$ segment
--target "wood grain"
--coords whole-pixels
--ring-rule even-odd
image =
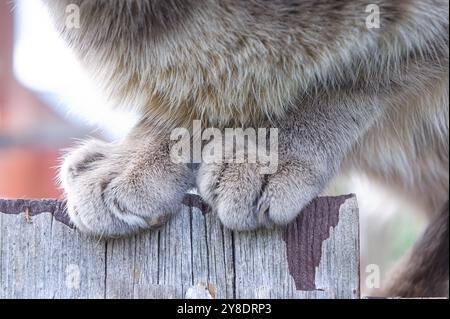
[[[110,240],[101,240],[85,236],[71,227],[65,215],[63,201],[0,200],[0,298],[230,298],[359,298],[359,231],[356,198],[352,195],[336,197],[322,197],[315,200],[300,214],[298,219],[286,228],[239,233],[224,229],[216,217],[196,194],[190,194],[185,197],[183,210],[159,230],[140,234],[129,238]],[[26,209],[30,218],[25,218]]]

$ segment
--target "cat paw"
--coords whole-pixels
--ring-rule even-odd
[[[197,176],[197,185],[200,193],[204,200],[210,205],[225,227],[238,231],[253,230],[262,227],[271,227],[285,225],[293,221],[306,205],[319,194],[324,184],[320,174],[307,163],[295,159],[281,161],[277,170],[274,174],[261,174],[261,165],[254,163],[202,163]]]
[[[167,147],[160,143],[150,142],[137,146],[132,145],[112,144],[91,140],[76,148],[65,157],[59,177],[66,196],[68,213],[71,220],[76,227],[83,232],[93,235],[111,237],[129,235],[142,230],[159,227],[180,210],[185,192],[192,186],[192,172],[184,165],[172,163],[167,153]]]

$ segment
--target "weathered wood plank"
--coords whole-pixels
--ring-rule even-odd
[[[262,230],[251,232],[232,232],[223,228],[218,220],[195,195],[184,200],[185,206],[180,213],[159,230],[140,234],[127,239],[103,240],[88,237],[67,226],[68,222],[62,211],[64,205],[60,202],[20,201],[0,201],[0,298],[359,298],[359,243],[358,212],[355,196],[327,197],[316,199],[303,211],[295,222],[284,229]],[[36,207],[50,211],[37,211]]]
[[[104,270],[105,243],[92,240],[60,223],[54,221],[51,214],[42,214],[32,219],[32,223],[28,222],[24,214],[18,215],[6,215],[0,214],[1,226],[0,238],[1,264],[0,298],[103,298],[105,289]]]
[[[51,247],[51,255],[47,256],[43,253],[41,257],[45,259],[48,266],[48,272],[49,276],[45,281],[48,286],[46,288],[46,298],[56,298],[60,299],[75,298],[104,298],[105,294],[105,273],[104,269],[105,261],[105,242],[88,238],[84,235],[54,220],[52,222],[51,237],[47,238],[41,245],[44,247]],[[39,214],[39,218],[33,218],[33,228],[39,228],[34,224],[41,218]],[[33,259],[27,260],[31,267],[35,268]],[[14,230],[13,220],[9,229]],[[45,218],[51,218],[48,214]],[[18,236],[18,240],[24,236]]]
[[[48,267],[49,269],[48,259],[51,254],[51,246],[48,239],[51,235],[52,216],[46,215],[34,221],[34,225],[29,225],[25,218],[6,218],[2,220],[1,241],[1,252],[2,257],[1,270],[1,281],[0,297],[15,298],[19,298],[24,295],[33,298],[40,296],[48,296]],[[18,238],[18,234],[25,235]],[[33,259],[33,263],[29,262]]]

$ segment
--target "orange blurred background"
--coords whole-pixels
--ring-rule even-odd
[[[13,73],[14,22],[10,4],[6,1],[0,1],[0,61],[1,65],[0,72],[0,196],[5,198],[24,197],[58,197],[62,194],[55,184],[55,168],[58,162],[59,148],[65,145],[65,142],[53,143],[40,137],[45,133],[45,128],[51,127],[59,132],[69,128],[69,125],[56,115],[30,91],[17,82]]]
[[[0,198],[36,198],[61,197],[61,192],[56,184],[57,169],[63,149],[73,145],[74,139],[79,139],[89,136],[108,140],[123,136],[135,122],[133,115],[110,111],[94,84],[85,75],[83,69],[53,28],[47,11],[39,0],[0,0]]]
[[[61,197],[62,193],[56,182],[57,170],[63,150],[73,144],[74,140],[88,136],[109,139],[121,137],[133,124],[132,116],[109,112],[105,102],[98,96],[94,85],[84,77],[84,72],[53,28],[47,12],[39,0],[0,0],[0,198],[48,198]]]

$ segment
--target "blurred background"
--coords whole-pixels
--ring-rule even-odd
[[[84,75],[77,62],[53,29],[47,13],[39,0],[24,0],[16,1],[0,0],[0,197],[58,197],[62,194],[55,184],[55,175],[62,149],[70,146],[77,139],[89,135],[107,139],[112,139],[122,136],[133,124],[133,116],[107,110],[106,105],[96,93],[93,85]]]
[[[62,194],[56,183],[57,168],[64,149],[74,144],[75,140],[90,136],[112,141],[125,135],[135,122],[133,115],[109,110],[68,49],[53,30],[47,13],[38,0],[20,0],[12,2],[8,0],[0,0],[0,198],[61,198]],[[341,181],[329,192],[342,194],[352,192],[357,194],[361,215],[361,286],[363,293],[370,293],[370,288],[365,285],[366,265],[374,264],[378,266],[382,280],[392,265],[410,246],[423,229],[424,223],[419,214],[412,214],[413,208],[398,200],[390,193],[360,176],[350,176]]]

